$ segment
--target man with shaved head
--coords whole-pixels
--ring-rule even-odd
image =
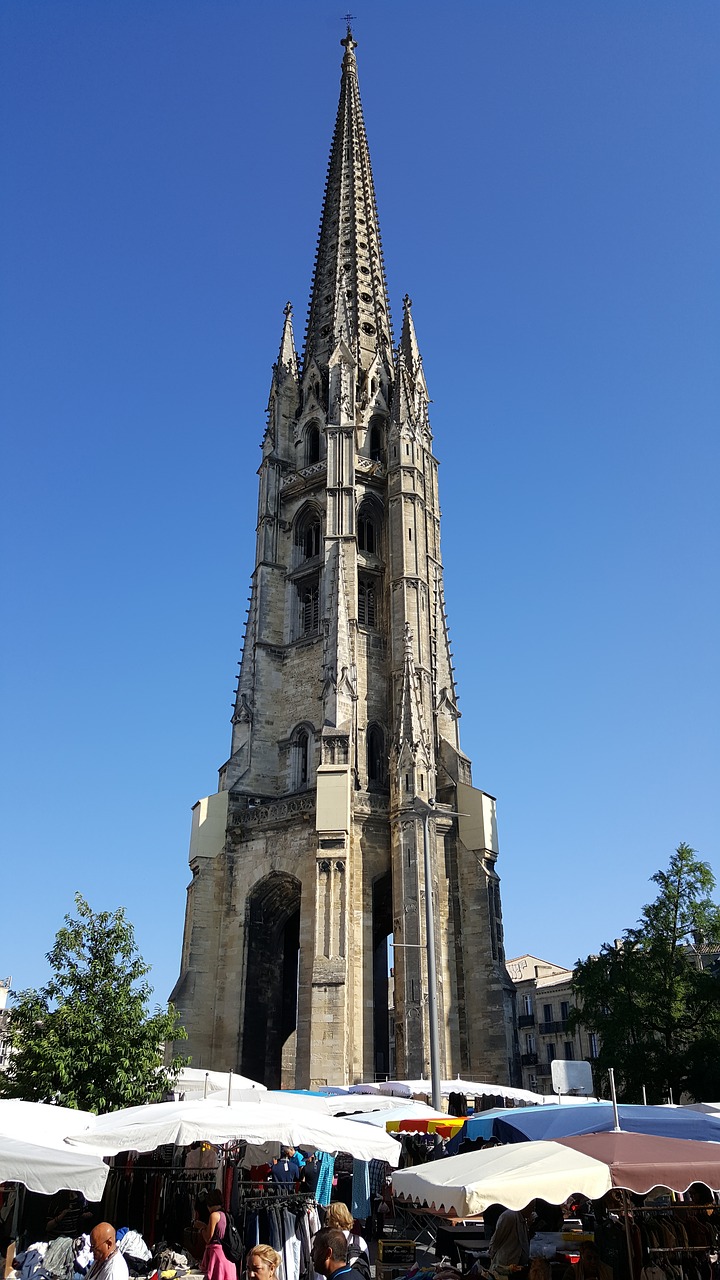
[[[88,1280],[128,1280],[129,1274],[127,1264],[122,1254],[117,1247],[115,1229],[110,1223],[104,1222],[97,1225],[91,1233],[90,1241],[95,1261],[88,1275]]]

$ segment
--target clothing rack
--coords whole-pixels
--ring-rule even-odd
[[[662,1247],[648,1246],[646,1251],[649,1253],[664,1253],[707,1252],[712,1251],[711,1245],[680,1245],[682,1246]]]
[[[268,1194],[240,1197],[242,1206],[252,1207],[257,1206],[266,1206],[269,1199],[275,1204],[281,1204],[286,1207],[293,1205],[300,1210],[316,1203],[314,1197],[309,1193],[292,1192],[283,1194],[280,1188],[268,1187]]]
[[[177,1176],[179,1180],[192,1181],[200,1181],[215,1177],[217,1169],[194,1169],[179,1165],[110,1165],[110,1172],[124,1176],[130,1176],[141,1173],[156,1173],[171,1174]]]
[[[720,1207],[716,1202],[706,1205],[699,1205],[692,1203],[674,1201],[666,1205],[639,1206],[631,1208],[631,1212],[644,1214],[647,1213],[664,1213],[682,1211],[694,1211],[701,1214],[708,1210],[715,1211]]]

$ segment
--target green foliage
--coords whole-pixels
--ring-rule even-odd
[[[150,970],[135,948],[134,931],[123,910],[95,913],[80,894],[75,894],[76,919],[68,915],[47,958],[53,971],[49,982],[38,990],[29,989],[13,994],[9,1030],[13,1051],[6,1074],[0,1077],[0,1095],[101,1112],[161,1099],[188,1060],[176,1055],[168,1066],[164,1062],[164,1043],[186,1038],[173,1008],[148,1010],[152,989],[144,979]]]
[[[578,962],[573,982],[578,1004],[572,1015],[572,1024],[596,1031],[602,1046],[597,1062],[597,1086],[607,1085],[607,1068],[614,1068],[619,1098],[629,1102],[642,1102],[642,1085],[646,1086],[648,1102],[666,1102],[670,1090],[676,1102],[684,1093],[699,1100],[720,1095],[720,975],[714,970],[701,970],[696,948],[704,942],[720,944],[720,909],[710,897],[716,882],[708,864],[698,859],[690,846],[680,844],[665,871],[658,871],[651,879],[660,888],[656,900],[644,907],[636,927],[626,930],[619,945],[604,944],[599,955]]]

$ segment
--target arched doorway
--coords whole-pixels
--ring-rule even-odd
[[[274,1088],[281,1088],[283,1048],[296,1031],[301,884],[294,876],[274,871],[255,885],[246,902],[247,959],[241,1064],[241,1073]]]

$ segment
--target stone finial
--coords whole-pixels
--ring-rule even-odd
[[[404,629],[404,640],[405,656],[411,660],[414,660],[413,639],[413,633],[408,621],[406,621]]]

